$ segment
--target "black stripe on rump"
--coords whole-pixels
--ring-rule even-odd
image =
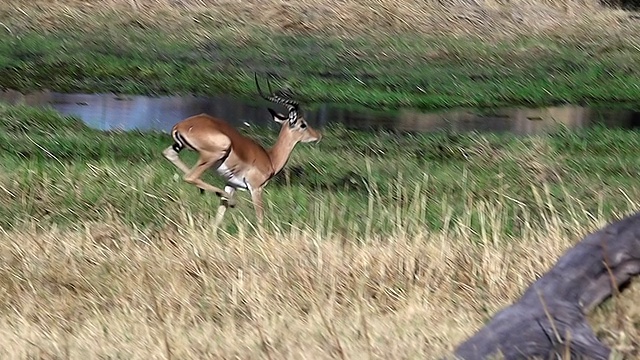
[[[172,134],[172,136],[175,142],[174,143],[172,147],[177,152],[179,152],[186,147],[191,148],[189,149],[195,150],[193,146],[176,130],[174,130]]]

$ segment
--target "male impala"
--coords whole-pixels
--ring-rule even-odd
[[[221,197],[221,202],[216,219],[216,226],[221,221],[227,206],[234,207],[236,202],[234,198],[234,190],[249,190],[258,221],[262,225],[263,217],[262,192],[267,182],[284,167],[295,145],[299,142],[311,142],[320,140],[321,134],[308,125],[299,110],[299,104],[281,92],[273,93],[267,78],[270,95],[266,96],[262,93],[256,75],[255,79],[258,92],[265,100],[287,106],[288,115],[280,114],[270,108],[268,109],[274,120],[282,125],[277,141],[271,149],[267,150],[252,139],[244,136],[231,126],[222,120],[205,114],[196,115],[183,120],[175,125],[170,131],[175,143],[163,151],[164,156],[185,173],[184,180],[198,187],[203,191],[210,191]],[[214,169],[227,181],[224,190],[209,184],[199,178],[209,167]],[[191,170],[179,159],[178,154],[185,147],[199,153],[199,159]]]

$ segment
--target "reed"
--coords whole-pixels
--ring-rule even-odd
[[[0,351],[12,358],[42,357],[87,358],[111,357],[140,358],[304,358],[434,358],[448,354],[455,345],[480,327],[494,312],[517,298],[524,288],[553,264],[559,255],[586,234],[639,206],[629,201],[627,209],[605,214],[582,211],[556,213],[551,199],[541,197],[545,210],[523,210],[521,229],[508,237],[497,232],[513,214],[507,206],[470,200],[465,205],[463,214],[453,215],[451,206],[444,206],[440,215],[448,225],[441,228],[394,226],[386,233],[343,234],[327,224],[310,225],[301,221],[290,227],[274,225],[266,235],[257,236],[248,221],[238,221],[236,233],[212,231],[209,220],[197,213],[186,211],[161,231],[134,226],[115,209],[104,210],[109,220],[79,221],[66,228],[33,220],[0,233],[2,299]],[[640,333],[632,324],[640,320],[633,300],[638,291],[636,285],[598,310],[591,318],[598,335],[622,354],[633,354]],[[412,223],[417,220],[400,205],[373,205],[374,212],[394,211],[400,224]],[[334,218],[335,208],[320,208],[317,217]],[[377,220],[375,216],[350,222],[354,228]],[[581,203],[574,201],[569,206],[580,210]],[[545,218],[543,223],[527,221],[536,218]]]

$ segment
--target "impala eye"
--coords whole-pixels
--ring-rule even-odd
[[[307,126],[307,124],[305,123],[301,123],[300,127],[303,129],[305,129]]]

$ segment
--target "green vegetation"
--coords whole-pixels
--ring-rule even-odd
[[[516,43],[490,45],[461,41],[449,45],[441,39],[394,39],[369,41],[328,39],[308,36],[257,36],[248,43],[239,44],[232,39],[219,38],[203,44],[184,42],[159,34],[153,35],[126,28],[110,32],[85,33],[25,34],[19,38],[3,37],[0,41],[0,77],[2,86],[24,91],[46,88],[64,92],[111,92],[137,94],[170,94],[183,93],[210,94],[227,93],[251,98],[256,96],[253,71],[273,74],[293,89],[299,98],[308,102],[327,102],[363,105],[376,108],[414,107],[428,109],[455,107],[491,107],[507,105],[545,105],[561,103],[575,103],[638,102],[640,95],[640,51],[623,42],[612,46],[608,43],[583,44],[579,42],[561,44],[552,40],[545,41],[545,48],[529,39]],[[388,49],[389,55],[384,57],[375,56],[382,49]],[[432,53],[430,60],[423,58]]]
[[[543,218],[522,218],[522,213],[605,213],[628,208],[630,199],[638,198],[637,178],[640,173],[640,162],[636,150],[640,145],[640,133],[619,130],[596,129],[578,133],[563,131],[553,135],[522,138],[511,136],[439,133],[426,135],[397,135],[390,133],[362,133],[335,127],[326,130],[326,137],[317,145],[300,144],[295,150],[285,170],[266,187],[267,216],[275,227],[305,226],[357,236],[388,233],[399,226],[413,232],[424,228],[439,229],[449,226],[443,212],[454,218],[470,215],[472,229],[479,232],[476,222],[486,211],[498,205],[506,212],[500,228],[490,229],[497,234],[516,234],[524,222],[539,223]],[[3,171],[0,218],[4,228],[32,218],[58,225],[89,221],[107,221],[113,210],[132,226],[163,227],[188,213],[210,219],[214,214],[219,199],[211,195],[200,195],[196,188],[185,183],[160,152],[172,142],[167,135],[150,133],[104,133],[87,128],[78,120],[60,117],[54,113],[26,107],[3,107],[0,111],[0,138]],[[227,222],[231,230],[254,215],[248,197],[241,195],[240,207],[229,212],[236,216]],[[267,146],[273,142],[277,134],[264,129],[251,135]],[[483,206],[469,213],[469,201]],[[408,223],[398,224],[398,216],[407,219]],[[184,154],[193,163],[194,153]],[[212,175],[207,181],[220,182]]]
[[[13,8],[0,8],[0,22],[7,26],[8,36],[0,36],[0,87],[28,91],[46,88],[63,92],[112,92],[133,94],[224,93],[255,99],[254,72],[272,75],[280,79],[280,84],[290,86],[301,100],[308,102],[327,102],[365,105],[376,109],[407,107],[435,109],[463,106],[481,108],[509,105],[523,105],[628,103],[636,107],[640,99],[640,55],[634,22],[629,22],[629,14],[598,9],[583,8],[584,18],[578,15],[545,29],[518,29],[511,23],[501,23],[502,16],[496,15],[489,20],[497,22],[495,29],[470,28],[471,35],[466,36],[447,30],[446,25],[421,29],[377,28],[367,32],[353,28],[349,36],[333,31],[290,31],[265,28],[260,19],[252,26],[231,17],[223,23],[214,21],[217,17],[196,6],[180,10],[162,2],[149,3],[146,10],[130,11],[128,1],[112,8],[99,5],[92,12],[85,12],[82,5],[69,1],[66,8],[55,4],[24,5],[24,12],[18,12]],[[525,19],[541,24],[539,17]],[[583,27],[588,19],[594,29]]]

